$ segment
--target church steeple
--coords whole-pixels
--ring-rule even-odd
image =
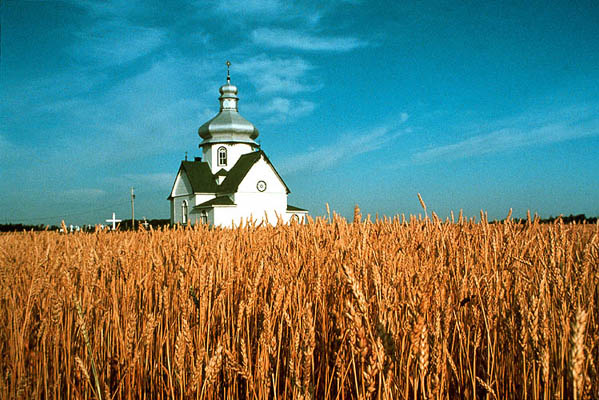
[[[216,143],[244,143],[249,144],[255,147],[259,147],[255,140],[259,134],[258,129],[238,113],[238,102],[239,98],[237,96],[238,90],[236,86],[231,84],[230,69],[231,63],[227,60],[227,82],[219,88],[220,94],[219,100],[220,104],[220,109],[218,114],[199,128],[198,133],[203,140],[200,147]]]

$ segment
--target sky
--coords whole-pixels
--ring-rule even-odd
[[[477,216],[483,209],[490,219],[503,219],[512,208],[514,217],[525,217],[527,210],[544,217],[575,214],[599,215],[599,4],[593,1],[343,1],[224,0],[218,1],[92,1],[1,1],[0,72],[0,223],[51,224],[98,224],[115,214],[122,219],[131,217],[130,190],[135,187],[135,218],[169,218],[168,196],[182,159],[200,155],[197,128],[218,112],[218,88],[225,83],[227,59],[231,61],[231,80],[239,89],[239,112],[260,129],[259,143],[290,188],[289,203],[309,210],[312,216],[325,215],[326,206],[349,219],[357,203],[364,215],[416,215],[423,211],[418,200],[419,192],[430,211],[444,218],[463,209],[464,215]]]

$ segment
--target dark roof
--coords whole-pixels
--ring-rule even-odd
[[[182,161],[179,171],[184,170],[191,184],[193,193],[218,193],[222,194],[235,193],[239,185],[243,180],[253,165],[262,157],[272,168],[285,187],[287,193],[291,192],[268,158],[262,150],[243,154],[229,171],[222,169],[213,175],[207,162],[197,161]],[[220,187],[216,182],[215,176],[226,176]]]
[[[287,193],[291,192],[268,158],[262,150],[253,152],[242,155],[234,166],[228,173],[226,178],[220,186],[218,191],[221,193],[233,193],[237,191],[239,185],[245,177],[253,165],[263,156],[266,162],[270,165],[277,176],[281,181],[285,187]]]
[[[192,188],[192,193],[215,193],[218,189],[218,185],[216,184],[214,176],[212,174],[208,163],[197,160],[195,161],[182,161],[179,169],[178,174],[183,170],[186,174]],[[175,179],[171,193],[168,198],[170,201],[174,189]]]
[[[309,210],[304,209],[294,206],[288,204],[287,207],[287,211],[299,211],[306,212]]]
[[[229,196],[219,196],[215,198],[200,204],[194,207],[194,209],[199,208],[208,208],[214,206],[230,206],[228,205],[234,206],[235,204],[230,198]]]
[[[218,187],[212,174],[209,166],[207,162],[189,161],[183,161],[180,168],[184,169],[191,184],[194,193],[213,193],[217,191]]]

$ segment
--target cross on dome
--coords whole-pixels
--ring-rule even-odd
[[[231,65],[231,62],[230,61],[226,61],[227,69],[227,83],[230,83],[230,69],[229,69]]]

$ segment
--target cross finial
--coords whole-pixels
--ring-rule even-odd
[[[185,161],[189,160],[188,159],[188,152],[185,152]]]
[[[230,68],[229,70],[231,63],[230,61],[226,61],[227,69],[227,83],[230,83]]]

